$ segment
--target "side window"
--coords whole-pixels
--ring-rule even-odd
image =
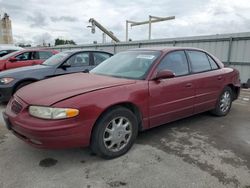
[[[21,61],[30,60],[30,52],[26,52],[21,54],[20,54],[15,57],[16,59]]]
[[[70,64],[73,67],[88,66],[89,66],[89,53],[85,53],[87,52],[83,53],[78,53],[69,58],[66,62],[66,64]]]
[[[39,54],[39,59],[47,59],[53,55],[51,52],[47,51],[40,51],[38,52]]]
[[[39,59],[39,55],[38,52],[32,52],[31,58],[32,60],[36,60]]]
[[[218,66],[216,62],[208,55],[207,55],[211,66],[213,70],[219,69],[218,68]]]
[[[94,64],[94,65],[98,65],[102,62],[110,57],[111,57],[111,55],[106,53],[98,52],[93,52]]]
[[[210,62],[209,61],[206,54],[202,52],[198,51],[187,51],[187,53],[190,59],[191,63],[192,72],[196,73],[201,72],[207,71],[211,70]]]
[[[184,51],[174,51],[176,52],[172,52],[166,55],[159,65],[158,67],[158,71],[159,70],[167,69],[172,71],[177,76],[185,75],[189,73],[188,64]]]
[[[3,50],[1,51],[0,52],[0,57],[4,56],[8,54],[8,51],[7,50]]]

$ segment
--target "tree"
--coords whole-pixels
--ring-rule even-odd
[[[17,46],[25,48],[26,47],[31,47],[31,45],[29,44],[20,44]]]
[[[60,45],[66,45],[67,44],[76,45],[76,43],[72,40],[65,40],[57,38],[56,40],[55,38],[55,46]]]

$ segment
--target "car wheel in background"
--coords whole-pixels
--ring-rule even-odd
[[[137,136],[138,132],[138,124],[137,119],[133,113],[129,109],[122,107],[115,107],[105,112],[97,122],[92,133],[91,142],[91,147],[92,151],[102,157],[107,159],[111,159],[122,155],[126,153],[132,146]]]
[[[212,113],[217,116],[224,116],[228,114],[231,108],[232,103],[233,99],[233,93],[231,88],[227,86],[228,87],[225,87],[219,98],[217,102],[216,107],[213,111],[212,109]]]

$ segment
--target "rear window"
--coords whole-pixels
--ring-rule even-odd
[[[204,52],[196,51],[187,51],[187,53],[191,62],[191,66],[192,72],[196,73],[201,72],[203,72],[211,70],[210,62],[209,61],[207,56]]]
[[[94,64],[97,65],[98,65],[102,62],[110,57],[111,57],[111,55],[106,53],[98,52],[93,52]]]
[[[47,51],[40,51],[38,52],[39,54],[39,59],[47,59],[53,55],[51,52]]]

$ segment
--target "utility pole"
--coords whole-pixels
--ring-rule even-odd
[[[164,21],[171,20],[175,19],[175,16],[165,17],[158,17],[149,15],[149,19],[150,20],[146,21],[139,22],[126,20],[126,41],[128,41],[128,28],[129,22],[131,27],[140,25],[149,24],[149,33],[148,40],[151,40],[151,33],[152,27],[152,23],[160,22]]]

